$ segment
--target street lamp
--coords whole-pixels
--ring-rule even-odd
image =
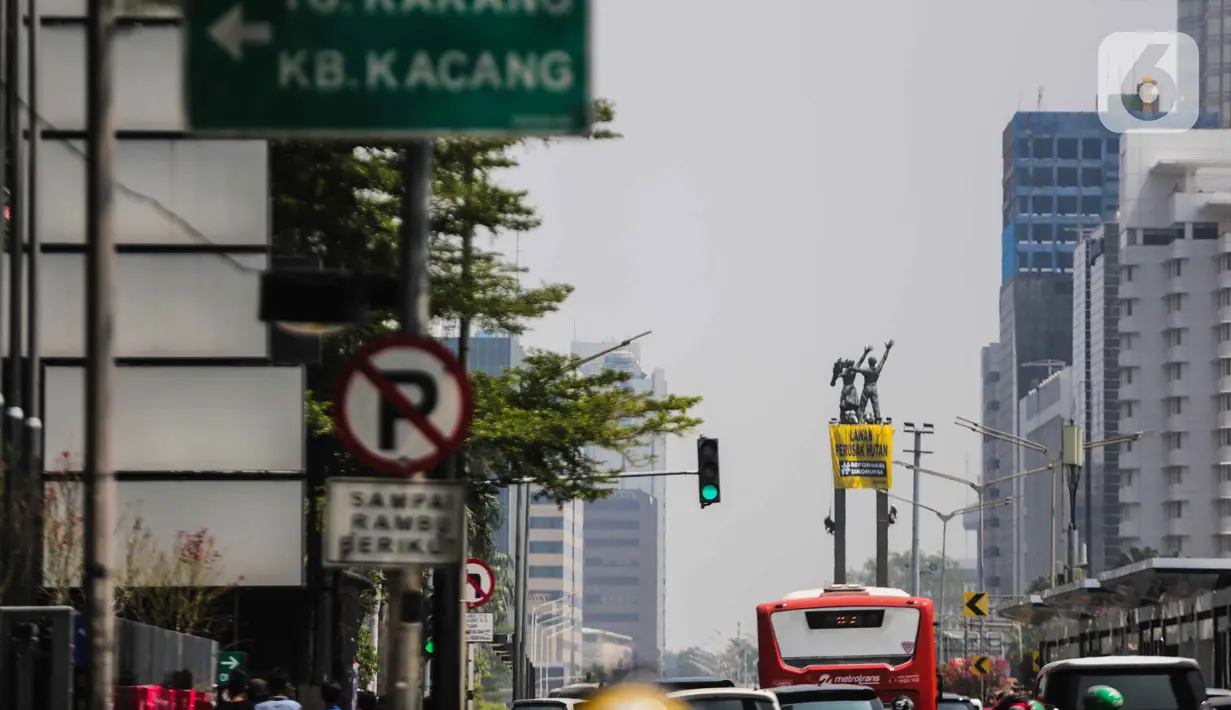
[[[955,517],[977,510],[981,513],[985,509],[1005,505],[1014,501],[1015,497],[1000,499],[990,503],[982,503],[958,509],[948,513],[943,513],[935,508],[892,494],[888,497],[899,500],[935,514],[942,521],[942,537],[940,594],[939,605],[941,613],[943,616],[945,599],[945,575],[947,568],[947,525]],[[983,552],[981,546],[977,553],[977,564],[981,569]]]
[[[984,527],[985,493],[989,487],[1037,473],[1048,471],[1051,467],[1043,467],[1015,473],[983,483],[977,483],[968,479],[927,469],[919,468],[914,465],[895,460],[894,465],[902,466],[916,472],[967,485],[975,492],[981,507],[977,506],[979,511],[979,518],[977,538],[979,548],[977,574],[978,583],[982,589],[984,582],[983,551],[984,535]]]
[[[976,433],[1004,441],[1020,448],[1036,451],[1044,456],[1052,470],[1051,515],[1051,578],[1053,587],[1057,584],[1058,553],[1056,543],[1057,509],[1057,482],[1060,464],[1068,467],[1069,516],[1067,558],[1068,581],[1072,581],[1077,565],[1076,513],[1077,494],[1085,451],[1096,448],[1135,441],[1143,436],[1144,432],[1122,435],[1092,442],[1083,442],[1082,428],[1073,424],[1071,419],[1062,432],[1061,451],[1056,452],[1041,444],[1001,431],[989,428],[966,418],[956,417],[955,424]],[[1087,516],[1092,516],[1091,501],[1087,500]],[[1020,541],[1015,541],[1015,572],[1017,561],[1016,551],[1020,546]],[[1015,517],[1015,531],[1020,531],[1020,525]]]

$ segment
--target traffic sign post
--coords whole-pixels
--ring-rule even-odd
[[[963,615],[966,617],[985,617],[989,616],[989,600],[986,592],[967,592],[964,596]]]
[[[190,129],[193,133],[256,138],[378,138],[423,137],[463,133],[564,135],[588,133],[592,120],[590,0],[540,0],[536,3],[489,0],[428,1],[424,0],[191,0],[185,10],[184,101]]]
[[[479,613],[471,612],[466,614],[465,638],[468,643],[494,643],[494,613]]]
[[[216,685],[220,688],[225,688],[229,681],[231,673],[243,667],[246,660],[246,654],[239,652],[231,652],[219,652],[218,657],[218,665]]]
[[[461,482],[333,477],[326,481],[325,549],[321,563],[328,567],[374,566],[385,568],[412,568],[460,565],[464,557],[465,496]]]
[[[466,582],[463,591],[464,600],[468,608],[472,609],[480,607],[492,599],[495,593],[496,585],[496,577],[493,568],[482,560],[475,558],[469,558],[466,563],[465,578]]]
[[[990,674],[992,669],[992,662],[990,658],[986,656],[975,656],[971,661],[971,669],[974,674],[980,676],[985,676]]]
[[[405,476],[433,469],[458,450],[466,438],[473,413],[469,376],[451,352],[431,338],[401,332],[371,342],[353,355],[340,377],[334,400],[339,437],[353,455],[378,472]]]

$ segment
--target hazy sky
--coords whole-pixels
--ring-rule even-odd
[[[1174,30],[1176,0],[756,0],[597,0],[595,72],[598,94],[616,101],[621,142],[567,144],[533,151],[509,182],[530,189],[546,221],[544,227],[520,239],[520,258],[534,279],[569,282],[578,289],[561,313],[538,324],[525,344],[566,351],[572,339],[622,338],[652,328],[642,347],[646,367],[665,367],[671,392],[704,396],[702,433],[721,438],[724,502],[701,512],[691,478],[669,483],[667,646],[678,648],[737,632],[753,633],[754,605],[832,580],[832,539],[821,526],[832,499],[826,423],[835,414],[838,391],[827,386],[834,358],[858,356],[862,345],[897,340],[880,389],[886,416],[936,424],[925,466],[960,475],[978,476],[978,437],[951,424],[955,416],[979,417],[979,348],[997,337],[1001,215],[1001,135],[1014,110],[1034,110],[1041,85],[1044,110],[1084,110],[1095,106],[1097,44],[1110,31]],[[849,560],[854,567],[874,553],[873,495],[854,493]],[[974,502],[961,485],[924,479],[923,503],[944,511]],[[695,467],[692,438],[671,442],[668,468]],[[949,554],[972,559],[976,548],[956,520],[950,527]],[[890,535],[893,550],[910,547],[910,510],[898,503],[901,514]],[[939,553],[942,527],[934,515],[922,518],[922,549]],[[910,496],[910,476],[898,470],[894,493]]]

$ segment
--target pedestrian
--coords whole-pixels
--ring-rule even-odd
[[[325,710],[341,710],[342,690],[339,684],[334,681],[325,681],[320,688],[320,695],[323,702]]]
[[[218,710],[254,710],[255,703],[249,696],[249,679],[247,673],[238,669],[229,673],[228,682],[223,691]]]
[[[270,672],[267,685],[268,685],[269,698],[255,705],[255,710],[302,710],[302,705],[296,701],[289,698],[287,694],[290,689],[290,679],[289,674],[285,669],[277,668]]]
[[[269,699],[268,687],[265,680],[258,678],[251,678],[248,683],[248,697],[255,705]]]

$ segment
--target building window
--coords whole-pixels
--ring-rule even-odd
[[[1221,413],[1231,411],[1231,392],[1215,395],[1218,412]]]
[[[614,519],[592,518],[585,521],[585,526],[592,530],[636,530],[640,528],[640,521],[636,519]]]
[[[1054,158],[1054,153],[1053,149],[1054,145],[1051,138],[1036,138],[1031,141],[1032,145],[1033,158]]]
[[[1227,377],[1231,376],[1231,358],[1220,358],[1216,364],[1217,372],[1219,377]]]
[[[1124,351],[1130,351],[1133,349],[1133,345],[1137,335],[1133,333],[1122,333],[1120,338],[1121,342],[1121,349]]]
[[[640,615],[637,613],[592,613],[585,615],[586,623],[640,623]]]
[[[1164,399],[1165,410],[1169,416],[1177,416],[1182,414],[1184,397],[1169,397]]]
[[[1077,168],[1062,167],[1057,169],[1057,186],[1061,188],[1075,188],[1079,186],[1078,175]]]
[[[1090,139],[1089,138],[1081,140],[1082,152],[1082,159],[1087,160],[1101,160],[1103,156],[1102,143],[1104,142],[1100,139]]]
[[[1182,276],[1183,268],[1183,259],[1170,259],[1165,262],[1165,267],[1168,278],[1178,278]]]
[[[1120,522],[1132,522],[1136,516],[1136,504],[1120,504]]]
[[[1216,299],[1217,307],[1224,308],[1231,306],[1231,289],[1224,288],[1217,291]]]
[[[1127,298],[1119,300],[1119,316],[1133,316],[1133,308],[1136,299]]]
[[[640,547],[640,540],[637,538],[619,539],[605,538],[591,539],[586,541],[585,546],[587,549],[608,548],[635,548]]]
[[[1164,468],[1164,472],[1169,486],[1176,486],[1182,484],[1183,480],[1183,466],[1169,466]]]
[[[1183,310],[1184,298],[1186,294],[1178,293],[1165,295],[1164,300],[1166,311],[1168,314],[1172,314],[1180,312]]]
[[[1074,160],[1078,159],[1078,140],[1075,138],[1057,138],[1057,158],[1064,160]]]
[[[1128,367],[1120,367],[1121,383],[1122,385],[1131,384],[1133,383],[1133,373],[1136,368]]]
[[[1184,341],[1184,334],[1185,328],[1172,328],[1164,331],[1164,337],[1169,347],[1177,347],[1183,345]]]
[[[1231,253],[1223,253],[1218,258],[1218,262],[1219,272],[1231,271]]]
[[[1166,377],[1169,382],[1174,382],[1182,380],[1186,363],[1169,363],[1163,366]]]
[[[532,578],[543,578],[562,579],[564,576],[564,566],[536,566],[532,565],[528,567],[528,576]]]
[[[529,541],[529,553],[534,554],[564,554],[564,545],[563,541]]]
[[[1224,428],[1216,431],[1215,436],[1216,445],[1219,447],[1231,447],[1231,429]]]
[[[634,576],[598,576],[590,575],[585,578],[585,583],[587,587],[593,587],[597,588],[609,586],[635,586],[641,583],[640,577]]]
[[[1177,520],[1182,518],[1184,513],[1185,503],[1184,501],[1169,501],[1165,503],[1167,511],[1168,518],[1172,520]]]
[[[1219,343],[1223,343],[1231,341],[1231,323],[1221,323],[1216,326],[1217,339]]]
[[[1057,214],[1068,216],[1077,215],[1079,211],[1078,206],[1079,202],[1077,196],[1059,196],[1057,199]],[[1065,234],[1065,241],[1075,241],[1074,230],[1066,225],[1063,230]]]
[[[564,520],[561,515],[560,517],[531,517],[530,522],[530,528],[535,529],[551,529],[560,530],[564,529]]]
[[[1102,168],[1082,168],[1081,173],[1081,182],[1083,187],[1102,187],[1104,183],[1104,174]]]
[[[1135,476],[1135,471],[1131,470],[1123,470],[1121,473],[1121,479],[1120,481],[1122,489],[1134,486]]]
[[[1136,268],[1136,266],[1128,265],[1121,267],[1121,280],[1126,283],[1132,282]]]
[[[1133,401],[1120,401],[1121,416],[1124,418],[1131,418],[1133,415]]]
[[[1164,434],[1165,445],[1168,450],[1179,450],[1183,448],[1184,443],[1187,432],[1168,432]],[[1227,431],[1231,432],[1231,430],[1223,430]]]

